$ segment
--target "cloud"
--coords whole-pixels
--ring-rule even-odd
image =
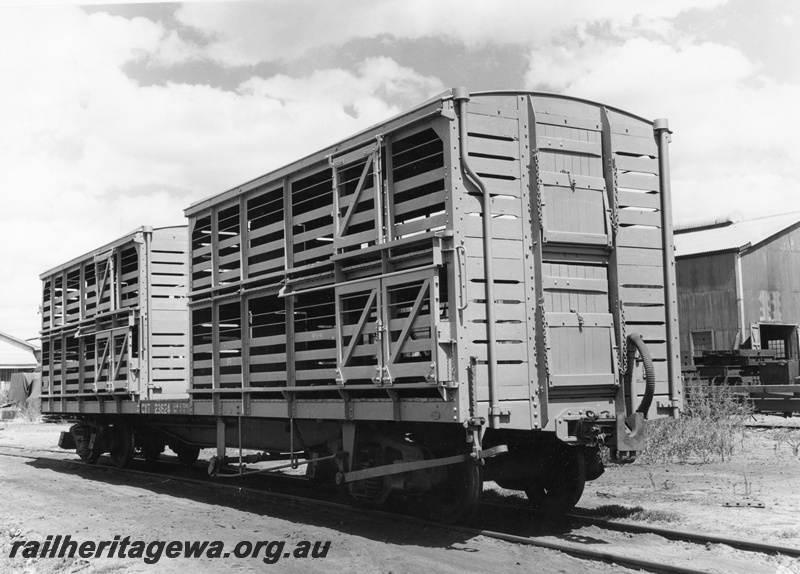
[[[796,181],[800,180],[800,148],[796,143],[796,135],[800,129],[800,113],[794,103],[800,98],[800,86],[773,81],[759,75],[759,68],[735,48],[712,43],[693,43],[686,41],[671,46],[657,39],[633,38],[620,43],[593,38],[586,42],[531,50],[525,84],[528,88],[560,92],[595,100],[648,118],[667,117],[674,132],[671,154],[675,212],[676,219],[737,209],[750,214],[766,214],[788,209],[800,209],[800,202],[795,198]]]
[[[175,14],[180,22],[205,34],[210,41],[207,47],[209,58],[227,65],[244,66],[265,62],[295,59],[319,49],[340,47],[352,40],[386,37],[413,40],[435,38],[458,42],[473,48],[489,45],[543,45],[564,34],[594,26],[607,25],[615,29],[635,26],[637,30],[664,31],[665,20],[691,9],[709,9],[727,0],[685,0],[670,2],[642,2],[627,0],[561,2],[516,0],[493,3],[482,0],[408,0],[404,2],[377,0],[354,2],[350,0],[272,0],[240,4],[234,11],[223,4],[207,3],[187,3]]]
[[[67,8],[5,11],[0,22],[0,53],[14,56],[0,59],[0,75],[15,88],[0,90],[0,140],[2,208],[0,267],[16,271],[0,283],[0,328],[28,337],[37,332],[38,274],[119,237],[142,225],[160,226],[186,223],[182,211],[191,203],[256,177],[401,111],[443,89],[439,79],[423,76],[386,58],[369,58],[351,70],[335,69],[318,70],[306,77],[252,77],[232,89],[170,82],[160,85],[141,85],[124,71],[133,62],[164,66],[197,58],[197,46],[184,41],[177,32],[145,18],[127,18]]]

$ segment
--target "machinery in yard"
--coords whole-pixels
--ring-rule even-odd
[[[301,160],[187,208],[188,228],[142,229],[92,253],[43,274],[43,411],[77,421],[63,442],[91,462],[107,451],[118,466],[127,466],[136,453],[152,461],[168,446],[186,463],[194,462],[201,447],[216,447],[209,471],[219,477],[242,471],[240,461],[288,460],[290,465],[307,464],[308,478],[340,484],[357,503],[378,506],[397,495],[421,502],[442,522],[464,522],[478,507],[483,479],[526,492],[535,508],[562,513],[579,501],[585,482],[603,473],[597,449],[608,445],[617,460],[631,460],[643,446],[645,417],[677,415],[681,396],[668,163],[669,130],[665,119],[652,122],[601,104],[557,95],[525,92],[470,93],[458,87]],[[244,458],[229,456],[231,448],[258,451]]]

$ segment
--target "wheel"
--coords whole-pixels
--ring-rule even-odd
[[[141,447],[141,455],[147,465],[154,465],[158,460],[160,456],[164,449],[164,446],[154,443],[147,443]]]
[[[150,466],[155,464],[163,451],[165,447],[165,443],[159,433],[151,431],[145,428],[139,427],[134,432],[136,451],[136,455],[144,459],[146,465]]]
[[[546,515],[558,515],[566,513],[574,507],[580,499],[583,492],[586,480],[586,465],[584,453],[580,449],[566,447],[553,452],[549,459],[549,464],[543,475],[532,479],[531,483],[524,489],[533,509]]]
[[[179,444],[181,445],[172,445],[171,448],[176,454],[181,464],[187,467],[193,466],[197,461],[199,456],[200,448],[199,446],[191,445],[184,443]]]
[[[131,425],[124,421],[116,421],[110,429],[111,435],[111,441],[110,456],[113,463],[117,468],[125,468],[129,467],[133,459],[134,453],[134,448],[133,431]]]
[[[471,460],[461,463],[447,466],[447,480],[434,487],[429,504],[431,519],[446,524],[466,524],[472,520],[480,505],[483,487],[482,472],[482,467]]]
[[[76,424],[69,430],[72,432],[76,445],[76,453],[82,460],[88,464],[95,464],[101,455],[100,449],[98,448],[99,440],[96,442],[94,450],[89,448],[89,441],[91,434],[91,428]]]

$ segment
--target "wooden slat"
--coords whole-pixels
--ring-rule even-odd
[[[523,218],[511,219],[505,219],[493,218],[492,223],[492,231],[493,239],[504,240],[521,240],[523,232]],[[483,223],[481,217],[467,215],[462,222],[464,234],[470,237],[479,238],[483,238]],[[479,253],[475,253],[474,256],[482,252],[482,248]],[[474,255],[470,251],[469,255]]]
[[[527,361],[527,342],[523,342],[518,344],[514,343],[510,344],[497,344],[495,347],[495,358],[499,361],[512,361],[516,360]],[[468,350],[469,356],[474,356],[480,361],[487,361],[487,344],[468,343]]]
[[[656,209],[660,209],[661,207],[660,195],[656,193],[642,193],[630,191],[620,190],[618,198],[619,205],[623,207],[632,207]]]
[[[422,219],[401,224],[395,226],[395,236],[403,236],[409,234],[428,230],[443,226],[447,223],[447,214],[441,214],[431,217],[427,217]]]
[[[329,256],[333,253],[333,247],[331,243],[329,243],[320,247],[309,249],[302,251],[295,251],[294,256],[295,264],[304,262],[311,259]]]
[[[285,224],[284,220],[274,223],[249,230],[248,236],[251,241],[270,234],[278,232],[283,232]]]
[[[602,148],[600,143],[579,141],[561,138],[554,138],[542,136],[537,136],[537,145],[540,152],[546,151],[585,154],[600,157],[602,156]]]
[[[468,114],[468,132],[513,139],[517,139],[519,135],[518,120],[514,118],[508,118],[489,116],[478,114]]]
[[[483,154],[508,158],[515,160],[519,157],[519,143],[515,140],[510,141],[508,140],[470,136],[468,140],[468,150],[470,154]]]
[[[620,287],[620,297],[624,303],[664,304],[664,290],[661,288],[642,288]]]
[[[524,257],[522,241],[501,239],[493,238],[492,245],[492,256],[496,259],[513,259],[521,261]],[[483,249],[482,238],[476,237],[467,237],[465,241],[466,250],[469,257],[478,256],[483,256]]]
[[[542,281],[543,290],[573,291],[586,291],[604,293],[608,293],[608,282],[606,279],[584,278],[543,276]]]
[[[396,217],[399,217],[415,211],[426,210],[430,210],[431,207],[444,204],[446,197],[445,191],[439,191],[412,200],[399,202],[395,204],[395,208],[394,212]]]
[[[575,183],[576,188],[596,190],[606,190],[605,180],[601,177],[597,177],[579,174],[569,174],[558,172],[546,171],[542,171],[540,177],[544,185],[562,187],[571,189],[571,185],[570,180]]]
[[[520,168],[519,161],[505,161],[496,159],[470,156],[470,163],[475,172],[479,174],[490,174],[496,176],[507,177],[519,179],[520,175]]]
[[[651,228],[620,227],[617,236],[617,243],[619,246],[657,249],[661,249],[662,242],[661,229]]]
[[[618,279],[621,285],[627,284],[630,285],[654,285],[663,286],[663,266],[658,266],[618,265]]]
[[[647,173],[658,174],[659,172],[658,159],[647,156],[635,156],[615,154],[615,164],[618,170],[627,171],[633,171]]]
[[[320,219],[320,218],[332,216],[333,212],[333,205],[332,204],[319,207],[307,212],[293,215],[292,224],[297,225],[306,223]]]
[[[255,386],[256,383],[273,382],[286,382],[286,371],[277,371],[275,372],[251,372],[249,376],[251,385]]]
[[[495,310],[495,320],[498,321],[524,320],[526,311],[525,303],[517,304],[497,304],[494,306]],[[470,323],[468,328],[472,329],[474,325],[481,325],[475,321],[486,321],[486,311],[485,304],[481,303],[470,302],[468,306],[465,310],[465,320]]]
[[[430,171],[415,175],[411,177],[394,182],[393,191],[395,195],[400,195],[408,190],[417,188],[439,180],[443,180],[444,176],[444,168],[440,167]]]
[[[660,187],[659,178],[654,175],[634,173],[620,173],[618,176],[618,186],[621,188],[628,188],[649,191],[659,191]]]
[[[653,157],[657,157],[657,147],[653,137],[645,138],[615,133],[611,133],[612,149],[615,152],[622,152],[643,155],[648,155]]]
[[[621,225],[644,225],[659,228],[661,227],[661,213],[657,211],[651,211],[642,209],[626,208],[624,209],[620,209],[618,213],[619,217],[619,221]]]
[[[592,131],[602,131],[602,123],[597,120],[582,118],[577,118],[559,114],[553,114],[541,112],[537,110],[536,117],[537,125],[548,125]]]

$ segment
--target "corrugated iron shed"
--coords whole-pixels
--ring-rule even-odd
[[[800,212],[791,212],[783,214],[738,221],[732,218],[723,221],[703,222],[676,225],[674,235],[675,254],[677,258],[703,254],[730,251],[743,251],[759,244],[777,234],[796,226],[800,226]]]

